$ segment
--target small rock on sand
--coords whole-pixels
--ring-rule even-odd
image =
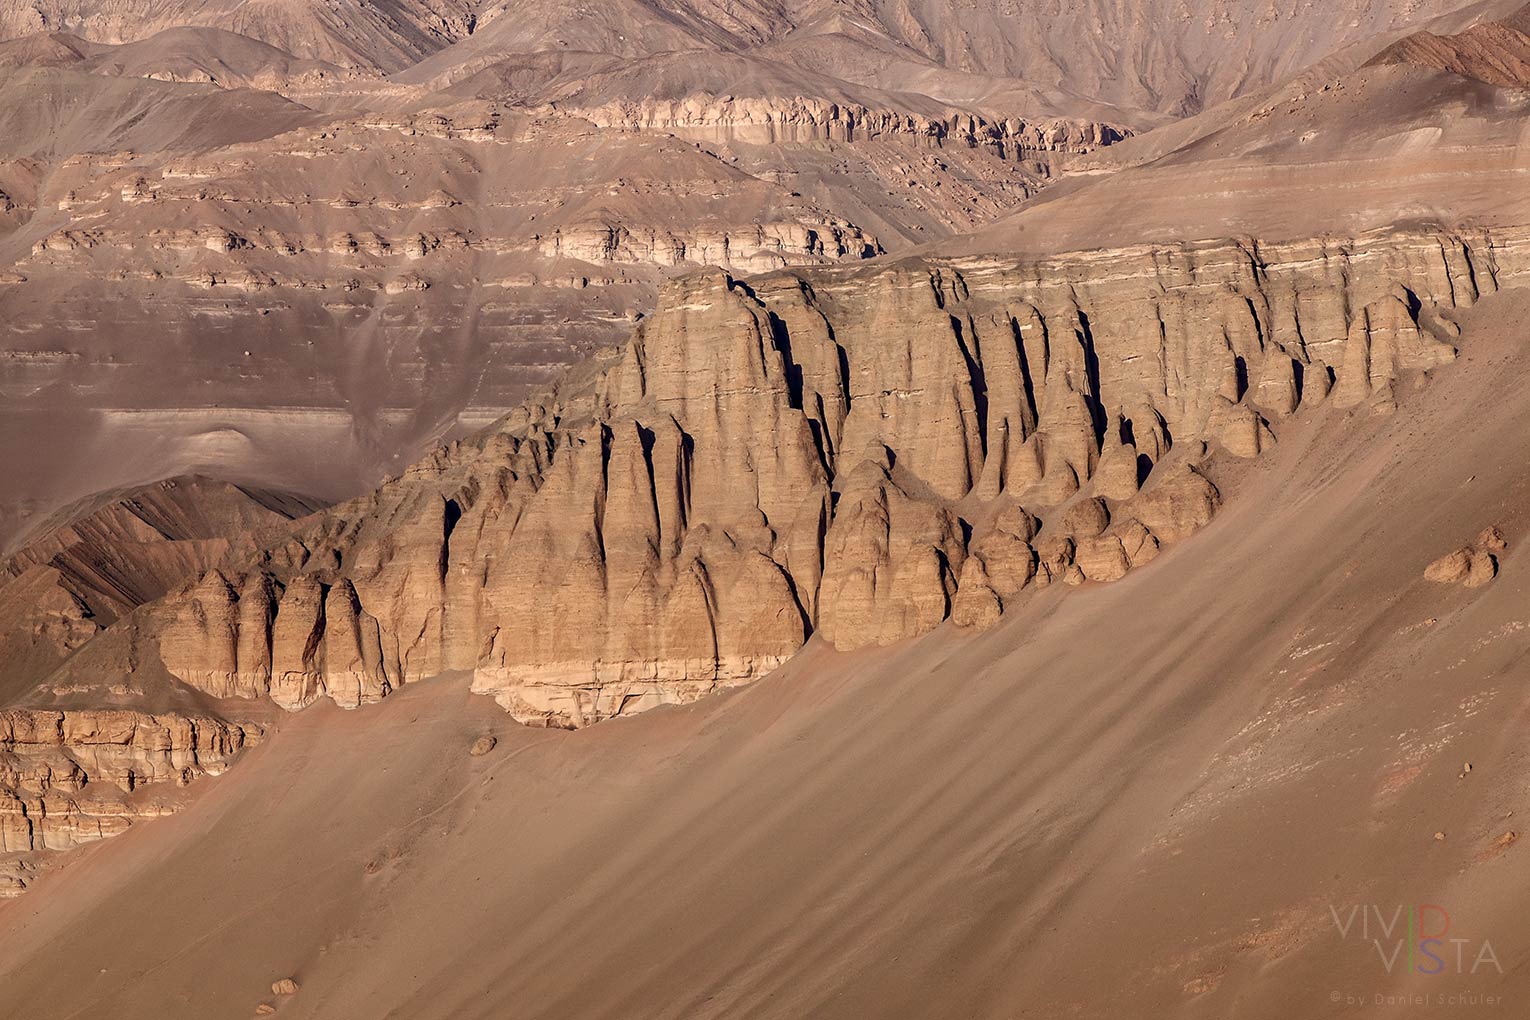
[[[497,743],[497,739],[491,735],[485,735],[478,738],[473,744],[470,749],[470,755],[475,757],[485,755],[495,747]]]
[[[1492,552],[1502,552],[1508,548],[1508,544],[1498,527],[1487,527],[1478,535],[1475,544],[1478,548]]]
[[[1470,547],[1464,547],[1439,558],[1430,564],[1423,574],[1428,581],[1444,584],[1462,584],[1469,588],[1479,587],[1493,580],[1497,572],[1497,562],[1492,554],[1481,549]]]
[[[271,987],[273,994],[281,996],[288,996],[296,994],[299,987],[296,981],[289,977],[280,979],[274,982]]]

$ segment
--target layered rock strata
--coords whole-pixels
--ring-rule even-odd
[[[285,545],[206,577],[146,611],[159,623],[164,665],[184,681],[218,696],[269,697],[292,709],[324,695],[352,707],[439,672],[463,669],[522,721],[575,726],[697,696],[768,673],[816,633],[843,650],[915,637],[943,623],[985,626],[1036,587],[1117,579],[1210,521],[1220,497],[1202,469],[1207,456],[1253,457],[1273,442],[1283,418],[1316,403],[1388,411],[1397,388],[1455,357],[1449,312],[1530,272],[1526,233],[1414,231],[1277,244],[1226,242],[1081,253],[1035,262],[992,259],[899,262],[852,271],[784,272],[741,281],[716,270],[673,281],[627,345],[469,441],[451,444],[370,495],[310,519]]]
[[[591,106],[551,104],[533,112],[571,111],[603,128],[658,131],[706,141],[769,145],[827,140],[849,143],[869,138],[900,137],[933,147],[954,144],[983,148],[1001,159],[1022,159],[1038,153],[1082,154],[1130,137],[1131,130],[1118,125],[1078,118],[1023,119],[985,117],[976,113],[952,111],[944,116],[931,116],[803,96],[740,98],[698,94],[670,100],[649,97],[639,101],[620,101]]]
[[[185,786],[201,775],[219,775],[244,748],[260,739],[259,725],[232,723],[210,715],[144,712],[118,709],[80,710],[0,709],[0,856],[65,849],[121,833],[136,818],[165,814],[175,806],[153,797],[147,788],[164,785]],[[26,869],[24,858],[4,856],[0,858],[0,896],[22,891]]]
[[[557,229],[548,235],[536,235],[533,240],[538,253],[545,258],[571,258],[593,263],[610,262],[677,266],[688,263],[748,271],[764,271],[785,266],[816,264],[826,261],[871,257],[883,253],[879,241],[848,222],[757,224],[747,229],[681,232],[601,222]]]

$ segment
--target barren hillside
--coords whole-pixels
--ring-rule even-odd
[[[135,2],[1,8],[0,208],[0,542],[0,945],[0,1016],[619,1017],[1519,1017],[1529,992],[1522,888],[1525,443],[1530,207],[1524,0],[1323,4],[768,0],[361,7]]]

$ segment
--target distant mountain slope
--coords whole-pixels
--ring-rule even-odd
[[[1021,79],[1035,86],[1056,88],[1128,109],[1182,116],[1278,81],[1345,45],[1414,24],[1424,18],[1463,6],[1460,0],[1215,0],[1187,4],[1180,0],[980,0],[955,5],[946,0],[809,0],[800,6],[814,12],[837,11],[848,21],[859,21],[945,67],[955,70]]]
[[[1143,238],[1197,239],[1231,235],[1271,238],[1363,230],[1398,222],[1517,225],[1530,222],[1530,191],[1523,183],[1530,171],[1529,92],[1488,82],[1489,71],[1465,75],[1439,68],[1444,51],[1434,42],[1422,47],[1415,36],[1376,60],[1331,74],[1313,73],[1077,161],[1070,177],[1022,208],[971,233],[936,242],[934,250],[972,254],[1112,246]],[[1509,30],[1490,21],[1468,38],[1514,39]]]
[[[1501,18],[1485,20],[1455,34],[1441,35],[1431,31],[1422,31],[1408,36],[1389,47],[1373,59],[1374,64],[1406,63],[1437,68],[1500,86],[1530,86],[1530,4]]]
[[[0,105],[0,160],[19,157],[53,162],[84,153],[203,151],[225,145],[261,139],[315,120],[314,112],[273,93],[250,90],[228,90],[205,84],[184,84],[86,73],[83,62],[64,66],[61,61],[53,66],[0,67],[0,94],[8,100]]]
[[[1276,82],[1337,49],[1462,6],[1461,0],[1298,0],[1207,0],[1187,8],[1181,0],[975,0],[959,5],[946,0],[610,0],[596,4],[572,4],[557,0],[451,0],[443,5],[411,0],[322,4],[308,0],[0,0],[0,38],[63,30],[96,42],[119,43],[141,39],[169,27],[212,26],[249,36],[302,58],[373,71],[399,72],[433,55],[437,70],[456,64],[482,65],[513,54],[541,51],[593,51],[630,57],[697,48],[740,51],[767,45],[800,66],[888,88],[888,68],[924,63],[951,75],[1004,79],[1149,115],[1182,115]]]
[[[95,42],[118,43],[140,40],[168,28],[191,26],[214,27],[249,36],[302,58],[324,61],[343,66],[385,71],[401,68],[469,33],[473,20],[468,0],[446,0],[440,3],[421,0],[336,0],[332,4],[309,0],[0,0],[0,38],[63,30]]]
[[[95,494],[35,523],[24,539],[0,557],[0,692],[42,669],[51,669],[114,620],[206,571],[232,550],[276,537],[292,520],[314,511],[323,504],[287,493],[243,487],[205,477],[185,476],[127,489]]]

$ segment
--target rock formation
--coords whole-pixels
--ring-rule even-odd
[[[573,105],[580,116],[602,127],[667,132],[681,137],[714,142],[739,142],[758,145],[830,140],[848,143],[869,137],[901,136],[935,149],[950,143],[985,148],[1001,159],[1019,160],[1041,153],[1083,153],[1128,138],[1132,131],[1119,125],[1075,119],[1054,118],[1033,122],[1017,118],[992,119],[976,114],[953,111],[938,117],[893,110],[874,110],[863,105],[803,96],[743,98],[696,95],[682,100],[663,100],[652,97],[592,106]]]
[[[1498,528],[1489,526],[1482,531],[1473,543],[1449,553],[1430,563],[1423,573],[1426,580],[1441,584],[1459,584],[1469,588],[1477,588],[1487,584],[1496,577],[1498,569],[1497,555],[1507,549],[1507,544]]]
[[[0,684],[38,680],[86,644],[106,626],[205,572],[235,549],[250,550],[284,534],[291,521],[320,505],[291,495],[241,487],[193,475],[90,497],[36,524],[28,539],[0,564]],[[197,620],[183,638],[200,644],[221,633],[209,643],[207,671],[198,684],[222,696],[240,684],[253,698],[256,679],[234,677],[235,603],[221,577],[211,573],[186,610]],[[258,598],[243,602],[242,611],[254,617]],[[173,629],[164,634],[169,643],[181,640]],[[256,632],[253,617],[244,632]]]
[[[218,775],[241,750],[260,738],[259,726],[233,724],[211,716],[160,714],[110,709],[68,711],[0,709],[0,854],[62,849],[114,835],[125,829],[134,817],[164,813],[173,808],[129,796],[147,786],[166,784],[185,786],[201,774]]]
[[[1204,470],[1207,457],[1253,457],[1274,440],[1282,419],[1316,403],[1387,410],[1396,387],[1454,357],[1447,312],[1527,272],[1526,239],[1518,234],[1398,232],[1277,244],[1217,243],[1082,254],[1033,263],[986,259],[898,262],[863,271],[782,272],[740,281],[716,270],[676,280],[618,358],[540,397],[473,440],[449,445],[371,495],[313,517],[280,546],[206,576],[145,613],[158,623],[164,665],[184,682],[218,696],[264,694],[293,709],[326,694],[350,708],[444,670],[466,670],[521,721],[577,726],[747,681],[775,668],[814,634],[842,649],[900,641],[940,626],[986,627],[1033,587],[1117,580],[1210,522],[1220,497]]]
[[[260,108],[248,90],[208,95],[141,79],[113,79],[75,69],[26,67],[0,80],[0,187],[13,210],[0,212],[0,314],[16,327],[0,354],[0,381],[14,397],[0,417],[55,413],[69,449],[121,442],[124,449],[79,466],[20,456],[27,473],[0,495],[0,543],[27,497],[49,508],[89,468],[104,489],[130,480],[111,470],[151,449],[168,474],[212,463],[239,463],[245,475],[330,498],[360,491],[432,442],[459,417],[469,431],[495,419],[564,367],[623,339],[634,317],[650,311],[662,280],[712,264],[740,274],[859,260],[947,235],[1012,208],[1046,184],[1063,152],[1033,152],[1025,160],[960,136],[858,133],[853,140],[731,146],[687,140],[666,129],[621,131],[591,123],[580,109],[516,106],[498,93],[468,104],[451,97],[444,111],[322,115],[272,96]],[[3,113],[35,107],[57,93],[76,100],[42,124]],[[71,323],[111,321],[112,329],[76,329],[58,320],[60,304],[73,308]],[[54,393],[65,386],[79,413],[64,414]],[[134,428],[90,429],[101,413]],[[59,150],[60,141],[89,136],[87,151]],[[1054,130],[1081,143],[1088,131]],[[355,359],[356,342],[373,354]]]

